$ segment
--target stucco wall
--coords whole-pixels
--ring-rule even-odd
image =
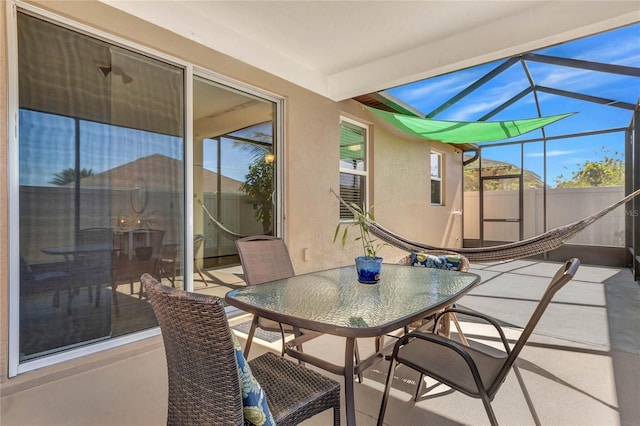
[[[202,67],[282,96],[286,99],[285,116],[285,234],[296,272],[300,273],[353,263],[353,258],[358,252],[355,243],[342,250],[339,244],[333,244],[332,239],[338,219],[338,200],[329,193],[329,188],[339,188],[339,120],[342,113],[373,125],[372,143],[373,195],[377,218],[391,229],[415,239],[436,245],[453,246],[460,245],[461,217],[451,214],[452,210],[460,210],[462,185],[460,180],[461,156],[451,147],[416,139],[409,139],[384,125],[354,101],[335,102],[178,36],[170,32],[122,13],[96,1],[70,2],[35,1],[31,3],[79,22],[185,60]],[[0,200],[3,210],[0,220],[0,271],[2,304],[0,308],[2,380],[6,380],[7,348],[7,225],[6,160],[7,141],[4,137],[0,149],[0,160],[3,165],[0,177]],[[445,207],[435,207],[430,205],[429,154],[431,147],[445,154]],[[404,254],[398,250],[388,247],[382,251],[388,261],[393,262]],[[2,86],[2,125],[6,129],[6,77]],[[3,69],[6,47],[3,33],[2,54]]]

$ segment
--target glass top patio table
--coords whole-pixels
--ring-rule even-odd
[[[449,305],[470,290],[481,279],[477,274],[401,265],[383,264],[380,282],[376,284],[365,284],[358,282],[354,265],[300,275],[289,278],[230,291],[225,297],[228,303],[241,309],[271,319],[303,328],[346,337],[375,337],[397,329]]]
[[[478,274],[401,265],[383,264],[380,282],[376,284],[365,284],[358,282],[354,265],[305,274],[230,291],[224,297],[228,304],[259,316],[294,326],[297,336],[286,344],[286,354],[293,357],[344,377],[345,410],[347,426],[355,425],[354,375],[362,377],[361,373],[383,357],[383,338],[385,334],[408,325],[452,304],[475,286],[480,280]],[[346,337],[344,365],[338,366],[308,352],[303,352],[299,346],[313,334],[301,334],[300,329]],[[360,359],[356,350],[356,338],[376,337],[376,352],[365,360]]]

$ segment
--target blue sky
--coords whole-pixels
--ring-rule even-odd
[[[535,84],[635,104],[640,96],[640,78],[631,77],[527,61],[527,66]],[[626,27],[533,52],[540,54],[627,66],[640,68],[640,23]],[[547,136],[553,136],[629,126],[633,111],[606,106],[545,93],[538,93],[542,116],[571,112],[577,114],[546,127]],[[434,118],[440,120],[475,121],[529,86],[529,80],[521,64],[516,64]],[[504,61],[490,63],[387,90],[391,94],[426,114],[431,112],[479,78],[483,76]],[[548,143],[548,183],[553,184],[553,179],[561,173],[568,175],[586,161],[598,159],[602,152],[602,146],[606,146],[610,155],[623,151],[623,133],[567,139]],[[538,117],[534,95],[530,94],[488,120],[493,121]],[[542,175],[541,144],[526,148],[524,167]],[[513,150],[496,150],[490,158],[515,163]],[[542,131],[535,131],[511,140],[524,140],[542,137]]]

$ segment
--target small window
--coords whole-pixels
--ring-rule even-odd
[[[345,201],[355,203],[361,206],[365,204],[366,200],[366,195],[368,175],[367,153],[368,145],[368,134],[367,127],[354,121],[342,118],[340,124],[340,195]],[[353,220],[353,214],[344,206],[340,204],[340,220]]]
[[[442,194],[442,154],[435,152],[431,152],[431,164],[430,171],[431,193],[431,205],[443,205]]]

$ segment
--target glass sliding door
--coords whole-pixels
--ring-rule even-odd
[[[20,362],[156,326],[155,318],[146,300],[141,297],[139,278],[145,271],[156,275],[162,251],[172,245],[182,251],[184,230],[184,73],[182,69],[19,12],[18,21],[19,135]]]
[[[222,273],[216,273],[215,270],[239,264],[235,242],[239,238],[257,234],[274,235],[276,231],[276,140],[275,135],[277,107],[275,102],[196,76],[193,83],[194,91],[193,187],[194,191],[194,290],[219,287],[219,295],[223,295],[230,289],[224,285],[237,283]]]

